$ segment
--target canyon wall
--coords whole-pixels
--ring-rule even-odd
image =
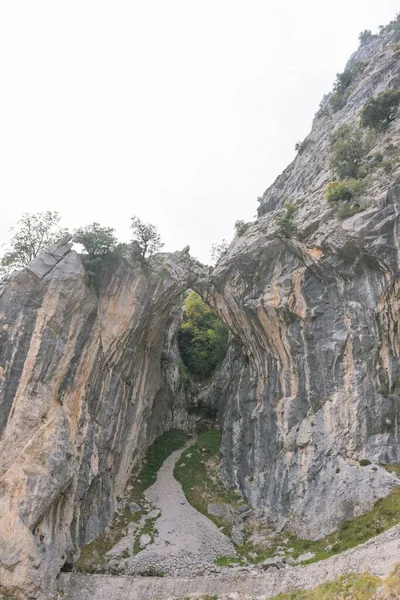
[[[92,540],[109,522],[115,510],[117,496],[121,493],[132,470],[137,468],[148,446],[158,435],[173,427],[187,428],[188,418],[183,396],[178,394],[179,376],[175,339],[180,315],[179,305],[180,295],[190,284],[190,259],[187,254],[159,255],[147,271],[120,258],[110,266],[102,279],[98,298],[90,285],[78,255],[67,244],[45,251],[25,269],[15,274],[0,292],[0,402],[1,406],[0,483],[0,591],[24,598],[29,594],[36,599],[44,591],[51,591],[56,576],[65,562],[71,563],[80,547]]]
[[[242,489],[252,505],[264,509],[276,528],[288,527],[305,537],[317,538],[335,529],[340,521],[366,511],[398,481],[385,471],[381,463],[400,463],[400,389],[398,324],[400,257],[399,219],[400,209],[400,122],[398,117],[386,131],[371,135],[368,166],[377,158],[389,157],[387,168],[370,166],[365,188],[357,200],[357,213],[340,219],[335,204],[325,199],[326,184],[334,178],[329,166],[331,133],[342,124],[358,125],[360,112],[367,98],[399,85],[399,50],[392,40],[394,32],[389,30],[368,39],[351,58],[347,67],[356,71],[343,108],[333,112],[329,95],[325,98],[297,157],[259,200],[259,219],[235,239],[203,286],[203,294],[241,343],[239,349],[222,370],[213,387],[220,390],[221,422],[223,433],[221,473],[226,484]],[[289,237],[280,231],[280,220],[286,217],[288,200],[293,208],[289,219],[297,233]]]
[[[66,243],[50,248],[2,286],[0,297],[0,591],[21,598],[48,598],[62,564],[73,562],[81,546],[93,539],[109,522],[132,469],[137,469],[147,448],[157,435],[172,427],[189,428],[187,401],[179,388],[179,360],[176,347],[180,295],[188,288],[196,289],[232,330],[232,343],[221,369],[202,397],[218,407],[222,431],[221,474],[226,484],[242,490],[250,503],[265,513],[277,529],[288,527],[306,537],[318,537],[335,528],[343,519],[363,512],[399,482],[383,468],[383,463],[400,463],[399,281],[400,267],[399,217],[400,213],[399,119],[374,139],[370,152],[394,155],[390,172],[378,167],[368,175],[368,185],[358,200],[360,212],[340,219],[334,206],[325,200],[325,189],[332,176],[329,166],[329,144],[332,131],[340,124],[356,121],[366,98],[396,84],[400,60],[388,32],[363,44],[348,64],[362,64],[343,107],[335,112],[329,109],[329,96],[325,98],[301,153],[260,199],[259,217],[230,247],[211,273],[183,252],[156,255],[149,269],[119,257],[104,272],[97,295],[89,282],[79,257]],[[297,234],[287,238],[278,228],[289,198],[296,210],[291,217]]]

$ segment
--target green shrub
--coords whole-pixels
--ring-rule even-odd
[[[234,226],[236,236],[240,237],[244,235],[244,234],[250,226],[252,222],[246,222],[243,220],[239,220],[235,221]]]
[[[184,317],[180,328],[178,340],[182,361],[192,376],[199,380],[204,380],[210,377],[226,355],[228,344],[229,330],[195,292],[190,292],[184,302]]]
[[[339,127],[332,133],[330,145],[330,167],[340,179],[356,179],[365,177],[367,173],[366,156],[370,149],[371,143],[370,137],[365,135],[361,129],[351,125],[346,124]]]
[[[371,465],[371,461],[367,459],[363,459],[359,460],[359,465],[362,466],[362,467]]]
[[[366,183],[364,180],[350,179],[351,180],[332,182],[328,183],[325,194],[327,200],[331,202],[348,202],[357,196],[364,191],[366,187]]]
[[[295,145],[295,151],[299,153],[300,155],[307,150],[307,149],[312,143],[312,141],[310,140],[305,139],[305,140],[297,142]]]
[[[279,236],[289,239],[295,235],[297,231],[297,227],[289,217],[286,216],[279,218],[277,222],[278,224],[277,232]]]
[[[397,116],[398,110],[400,103],[400,90],[386,90],[374,98],[371,98],[365,103],[361,112],[361,124],[363,127],[372,129],[378,131],[384,131]]]
[[[353,195],[351,190],[348,184],[342,181],[336,182],[330,182],[327,186],[325,196],[328,201],[346,201],[351,200]]]
[[[353,79],[353,73],[350,69],[342,73],[338,73],[333,89],[333,94],[330,99],[330,104],[332,108],[335,112],[343,107],[346,103],[348,95],[348,89]]]
[[[277,220],[277,235],[288,239],[294,236],[297,232],[297,228],[292,218],[297,209],[296,205],[288,199],[284,204],[285,214]]]

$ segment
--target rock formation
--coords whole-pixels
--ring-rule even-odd
[[[397,161],[389,174],[379,167],[369,175],[368,186],[359,201],[361,211],[340,221],[335,208],[324,199],[326,183],[333,177],[329,169],[329,142],[331,133],[339,124],[356,121],[366,99],[397,83],[398,59],[389,31],[368,40],[351,59],[349,67],[364,62],[341,110],[329,111],[329,96],[325,98],[301,153],[261,198],[258,220],[236,239],[210,275],[191,259],[187,251],[157,255],[147,270],[121,257],[108,267],[101,280],[98,297],[89,283],[79,257],[67,243],[50,248],[13,277],[0,290],[0,591],[21,598],[48,598],[60,567],[75,560],[81,546],[89,542],[108,524],[131,471],[137,468],[150,442],[168,428],[189,426],[185,396],[179,393],[179,371],[174,340],[179,319],[176,307],[180,294],[190,287],[199,292],[231,329],[234,340],[218,375],[204,394],[219,405],[223,437],[221,473],[227,485],[241,489],[252,505],[264,510],[278,530],[286,526],[306,537],[318,537],[334,529],[344,519],[369,509],[376,499],[387,494],[399,481],[380,465],[400,462],[399,295],[400,252],[399,239],[400,177]],[[376,136],[371,153],[398,147],[400,123],[397,119],[385,133]],[[298,235],[288,238],[280,234],[279,225],[288,197],[297,209],[292,218]]]
[[[0,537],[0,591],[16,594],[21,591],[36,597],[36,590],[50,590],[55,577],[65,562],[72,562],[77,550],[90,541],[108,524],[115,510],[116,498],[123,490],[131,471],[137,467],[147,448],[157,435],[172,427],[187,427],[186,407],[176,399],[179,380],[178,367],[172,342],[177,323],[175,306],[180,294],[190,285],[190,259],[181,253],[158,256],[148,274],[140,268],[134,268],[122,259],[108,269],[101,283],[99,299],[89,285],[79,257],[67,244],[44,252],[24,270],[14,275],[2,291],[0,299],[1,430]]]

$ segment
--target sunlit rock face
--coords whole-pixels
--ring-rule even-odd
[[[0,537],[0,590],[24,598],[30,592],[35,598],[38,590],[51,591],[56,576],[65,561],[71,562],[79,547],[91,541],[109,522],[115,510],[116,498],[123,490],[130,472],[137,467],[147,448],[157,435],[172,427],[188,427],[186,407],[178,395],[179,377],[175,338],[179,320],[176,304],[180,294],[188,287],[190,259],[185,254],[159,255],[149,272],[120,259],[103,277],[98,298],[90,286],[78,255],[67,246],[52,248],[12,278],[2,291],[0,299],[0,378],[1,430]]]

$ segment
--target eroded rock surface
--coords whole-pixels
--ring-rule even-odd
[[[14,275],[3,290],[0,299],[0,402],[1,406],[0,537],[0,590],[25,599],[28,592],[34,597],[51,590],[56,575],[65,563],[72,563],[79,548],[92,540],[109,522],[115,510],[117,497],[123,490],[131,471],[137,467],[147,448],[157,435],[172,427],[186,427],[188,422],[186,406],[179,404],[178,386],[179,378],[173,340],[176,333],[177,316],[176,303],[179,296],[190,284],[190,258],[181,253],[158,256],[149,272],[130,266],[123,258],[109,268],[102,281],[98,299],[88,282],[78,255],[68,245],[45,252],[25,269]]]
[[[350,64],[365,63],[362,72],[352,86],[346,105],[339,111],[316,115],[306,148],[260,198],[259,218],[242,236],[235,239],[210,276],[198,289],[235,334],[236,342],[209,391],[209,400],[218,403],[221,409],[223,479],[230,487],[239,487],[254,506],[264,508],[277,528],[290,527],[305,537],[320,537],[337,527],[339,521],[367,510],[379,497],[384,496],[397,481],[381,467],[381,463],[400,463],[400,399],[398,318],[400,281],[399,239],[400,175],[398,161],[393,161],[393,171],[388,175],[381,167],[371,171],[366,190],[358,201],[362,211],[341,221],[336,215],[336,208],[325,199],[326,184],[333,178],[329,166],[330,133],[341,123],[356,122],[366,99],[397,83],[398,59],[389,35],[375,38],[352,57]],[[370,155],[398,146],[400,123],[398,118],[384,134],[375,135]],[[290,200],[296,209],[292,218],[298,234],[287,240],[279,231],[279,219],[285,215],[284,203]],[[329,96],[322,103],[322,110],[329,105]],[[373,464],[360,467],[360,459]]]
[[[48,250],[0,289],[0,591],[20,598],[47,598],[52,592],[56,575],[65,563],[72,565],[80,549],[108,525],[128,478],[155,437],[171,427],[188,428],[187,394],[180,393],[176,330],[179,320],[178,296],[190,287],[198,291],[232,329],[232,345],[218,375],[201,396],[219,406],[223,438],[221,475],[229,487],[241,489],[251,504],[265,513],[276,529],[291,528],[306,537],[319,537],[335,528],[343,519],[361,513],[398,484],[398,478],[384,469],[381,463],[400,463],[399,299],[400,295],[400,173],[396,159],[390,173],[378,167],[370,174],[367,189],[359,200],[361,212],[340,221],[324,197],[326,184],[333,177],[329,169],[329,135],[340,123],[355,122],[367,98],[397,84],[398,58],[388,32],[367,42],[351,59],[350,65],[364,62],[341,111],[327,113],[328,97],[324,100],[304,150],[260,199],[259,219],[235,240],[211,274],[197,265],[186,252],[157,255],[150,270],[119,259],[103,275],[98,296],[93,292],[78,256],[65,242]],[[399,148],[399,118],[385,132],[375,137],[371,153]],[[280,234],[278,224],[288,197],[297,208],[293,218],[298,234],[289,240]]]

